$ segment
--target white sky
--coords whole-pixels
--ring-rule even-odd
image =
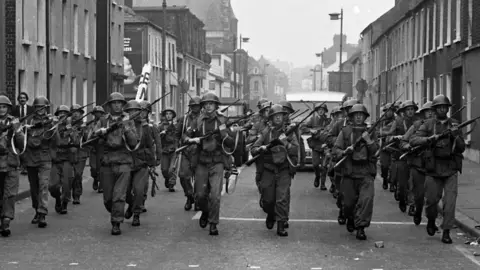
[[[340,34],[340,21],[330,21],[329,13],[339,12],[343,6],[344,12],[344,32],[347,36],[347,43],[358,43],[360,32],[368,25],[394,6],[395,0],[231,0],[234,11],[239,21],[239,34],[250,38],[250,43],[243,46],[255,59],[262,55],[272,60],[279,60],[292,62],[296,67],[315,64],[315,53],[322,51],[324,47],[330,47],[333,43],[333,34]]]

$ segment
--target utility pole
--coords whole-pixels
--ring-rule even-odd
[[[163,10],[163,21],[162,42],[162,89],[161,96],[164,96],[166,93],[166,41],[167,21],[167,14],[166,10],[167,6],[166,0],[163,0],[162,8]],[[164,110],[166,106],[165,103],[165,99],[166,98],[162,99],[162,110]],[[169,98],[172,100],[171,96]],[[183,99],[183,94],[182,97]]]

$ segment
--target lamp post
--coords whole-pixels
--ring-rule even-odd
[[[166,0],[163,0],[162,6],[163,12],[163,19],[162,40],[162,87],[161,96],[164,96],[166,93],[166,41],[167,17],[166,11],[167,5]],[[166,98],[162,99],[162,110],[165,109],[165,99]],[[170,99],[172,100],[171,96]],[[183,94],[182,97],[183,99]]]
[[[330,13],[329,15],[331,20],[340,20],[340,52],[339,61],[340,59],[339,68],[339,92],[341,92],[342,88],[342,60],[343,40],[343,8],[342,8],[340,13]]]

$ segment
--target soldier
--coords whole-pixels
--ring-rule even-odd
[[[5,96],[0,96],[0,188],[0,214],[1,222],[0,233],[3,237],[7,237],[11,235],[10,222],[15,218],[15,198],[18,192],[19,184],[19,171],[16,169],[20,167],[20,162],[16,148],[23,150],[25,143],[25,137],[18,120],[7,113],[11,109],[12,104],[9,98]]]
[[[80,204],[80,198],[83,192],[83,173],[86,165],[86,161],[89,156],[90,148],[88,147],[83,148],[77,147],[75,153],[75,162],[73,163],[74,173],[74,177],[72,187],[73,204],[77,205]],[[82,121],[78,120],[84,115],[85,111],[84,111],[79,104],[75,104],[70,107],[71,119],[74,130],[74,135],[78,141],[82,140],[83,141],[88,135]]]
[[[410,168],[410,174],[412,179],[414,199],[415,205],[415,213],[413,219],[415,225],[420,225],[422,218],[422,213],[424,204],[425,192],[425,171],[423,159],[423,155],[415,153],[409,156],[407,162]],[[412,149],[409,143],[410,139],[416,132],[419,128],[422,125],[429,119],[433,117],[432,104],[433,103],[430,101],[424,104],[418,113],[423,114],[424,119],[420,119],[414,122],[414,123],[406,133],[403,137],[400,145],[403,151],[408,151]]]
[[[196,160],[191,163],[195,170],[195,193],[196,201],[200,206],[202,213],[199,222],[200,227],[204,228],[210,223],[209,235],[218,235],[217,225],[219,221],[220,205],[221,193],[223,185],[224,169],[228,157],[223,149],[224,147],[233,148],[234,144],[234,140],[226,126],[227,118],[217,112],[218,107],[220,104],[219,98],[213,93],[205,93],[200,101],[204,111],[192,126],[192,130],[188,132],[184,142],[199,145],[196,156]],[[207,135],[210,131],[214,134],[203,139],[199,137]]]
[[[347,219],[347,230],[350,232],[357,230],[356,238],[360,240],[366,240],[365,228],[369,227],[373,212],[374,190],[374,180],[376,173],[376,165],[377,161],[375,155],[378,147],[375,141],[367,131],[367,127],[364,120],[370,116],[367,110],[363,104],[354,104],[349,113],[352,120],[352,124],[342,129],[335,143],[334,150],[338,156],[347,156],[343,169],[343,176],[341,189],[343,194],[343,206],[345,215]],[[354,148],[354,144],[359,138],[363,141],[360,146]]]
[[[103,193],[103,188],[99,176],[99,170],[101,166],[100,159],[101,156],[96,153],[103,153],[103,145],[97,143],[93,143],[90,147],[90,152],[89,161],[91,176],[93,179],[93,185],[92,187],[94,191],[98,191],[98,193]],[[88,133],[87,131],[88,136],[86,137],[90,137],[92,132],[94,131],[95,126],[97,126],[99,122],[106,114],[102,106],[95,106],[92,112],[94,118],[87,127]]]
[[[264,153],[264,171],[262,175],[261,186],[262,191],[263,209],[267,214],[266,225],[268,229],[272,229],[276,220],[277,224],[277,235],[282,236],[288,236],[288,232],[285,229],[285,224],[288,220],[289,212],[289,191],[292,179],[295,172],[294,164],[298,163],[298,142],[294,133],[287,137],[285,134],[285,124],[287,112],[283,110],[282,105],[276,104],[270,110],[269,116],[272,126],[265,129],[257,140],[252,148],[252,154],[256,155],[260,153]]]
[[[322,162],[325,157],[324,150],[327,138],[327,134],[323,132],[330,123],[330,119],[325,115],[328,111],[326,104],[322,103],[316,104],[314,109],[315,113],[308,121],[305,125],[304,132],[308,132],[312,135],[307,141],[309,146],[312,150],[312,163],[315,173],[314,185],[316,188],[320,185],[320,190],[327,190],[325,185],[326,179],[326,169],[321,166]]]
[[[176,116],[176,113],[173,108],[167,108],[161,112],[162,116],[165,117],[165,121],[159,124],[158,130],[161,138],[162,155],[161,160],[161,168],[162,174],[165,180],[165,186],[170,192],[174,192],[176,190],[174,188],[176,184],[176,176],[174,172],[175,162],[175,158],[176,156],[175,151],[178,146],[178,141],[176,137],[176,123],[174,120]]]
[[[104,139],[98,143],[104,144],[104,150],[101,159],[100,179],[102,179],[104,205],[108,212],[111,213],[112,235],[121,235],[120,223],[124,221],[125,202],[127,189],[131,179],[131,174],[133,163],[133,158],[129,149],[134,149],[139,142],[136,130],[135,125],[127,113],[122,112],[122,108],[126,103],[124,96],[118,92],[113,92],[110,96],[108,102],[111,109],[111,113],[106,115],[106,117],[101,119],[95,130],[94,135]]]
[[[133,216],[132,226],[140,226],[140,221],[139,216],[143,211],[142,207],[144,203],[145,188],[148,188],[149,170],[155,170],[156,162],[156,158],[154,134],[154,127],[147,122],[148,112],[149,111],[145,110],[140,112],[141,116],[134,118],[136,131],[139,135],[140,142],[135,149],[132,150],[133,161],[132,174],[132,178],[128,188],[126,200],[128,207],[125,213],[125,218],[129,219]],[[128,101],[123,110],[132,117],[142,109],[141,103],[135,100]]]
[[[399,208],[402,212],[406,212],[407,204],[410,204],[409,215],[413,216],[415,212],[413,200],[409,191],[409,184],[410,171],[407,162],[404,160],[399,160],[401,153],[399,147],[399,142],[408,129],[413,125],[414,117],[415,112],[418,110],[418,106],[411,100],[405,100],[397,112],[399,115],[392,124],[389,131],[381,132],[380,135],[392,136],[391,138],[391,142],[387,141],[387,143],[395,142],[394,147],[397,147],[392,154],[393,165],[392,172],[393,184],[398,183],[398,188],[396,192],[399,203]]]
[[[29,180],[32,205],[36,212],[34,217],[31,222],[33,224],[38,224],[39,229],[47,227],[46,216],[48,213],[48,198],[49,180],[51,169],[51,134],[47,132],[52,126],[53,118],[47,113],[47,109],[50,105],[49,100],[42,95],[34,99],[33,105],[35,109],[35,113],[28,123],[31,128],[27,135],[27,148],[23,156],[24,163],[27,168],[28,180]]]
[[[426,208],[426,214],[428,221],[426,229],[428,234],[433,237],[438,229],[435,223],[438,212],[437,205],[444,192],[443,205],[443,221],[441,226],[443,230],[442,243],[451,244],[450,230],[453,228],[455,221],[456,200],[458,191],[458,173],[462,168],[462,154],[465,150],[465,142],[461,130],[457,129],[458,122],[447,116],[450,107],[452,106],[449,99],[443,95],[437,95],[432,102],[432,109],[435,111],[436,117],[425,121],[411,138],[409,143],[412,147],[430,144],[428,149],[424,152],[425,167],[426,173],[425,186]],[[445,136],[439,137],[445,130],[449,130]]]
[[[340,131],[351,124],[351,118],[349,117],[349,113],[351,109],[354,105],[359,103],[356,99],[352,99],[344,102],[341,108],[345,117],[336,122],[332,127],[329,132],[328,137],[328,146],[333,149],[335,143]],[[342,170],[344,169],[340,166],[334,170],[334,183],[338,190],[338,194],[336,202],[337,206],[339,209],[339,214],[337,220],[340,225],[344,225],[346,221],[343,209],[343,195],[341,182],[343,177]],[[333,151],[333,161],[335,162],[339,161],[342,157],[337,157]]]
[[[327,148],[328,150],[327,155],[333,156],[332,153],[332,148],[329,146],[330,132],[337,122],[342,121],[343,121],[343,113],[344,113],[341,106],[334,106],[330,114],[331,118],[330,124],[328,126],[325,130],[327,134]],[[340,186],[337,186],[335,180],[335,175],[333,167],[334,163],[332,157],[330,160],[330,164],[327,164],[329,168],[327,172],[327,173],[330,178],[332,185],[331,183],[330,191],[333,195],[334,198],[337,199],[339,194],[339,190]]]
[[[390,182],[389,175],[391,163],[391,150],[384,148],[381,148],[380,154],[380,158],[381,176],[383,180],[383,189],[387,191]],[[379,124],[380,132],[385,132],[389,131],[394,120],[395,107],[391,103],[387,103],[382,110],[385,115],[384,120]],[[382,136],[381,141],[382,147],[386,146],[386,138]],[[394,185],[390,185],[390,189],[392,189]]]
[[[191,210],[193,205],[195,201],[194,196],[194,192],[192,182],[193,173],[192,168],[192,161],[197,151],[197,145],[191,145],[181,153],[178,154],[178,163],[175,165],[178,166],[178,172],[181,184],[184,191],[185,196],[187,199],[184,208],[187,211]],[[187,135],[187,131],[192,129],[193,124],[195,123],[200,114],[201,108],[201,97],[192,97],[189,103],[189,111],[186,115],[181,117],[177,123],[176,132],[177,139],[179,142],[183,142]],[[195,204],[196,210],[199,208]]]
[[[60,214],[67,214],[68,210],[67,209],[68,204],[72,196],[72,187],[74,176],[73,160],[75,154],[72,150],[71,152],[72,142],[71,130],[67,130],[67,124],[69,125],[72,123],[68,123],[67,115],[69,112],[69,107],[65,105],[60,105],[55,112],[55,115],[60,122],[56,129],[52,145],[53,152],[52,153],[52,168],[50,174],[49,192],[54,199],[55,197],[55,211]]]
[[[306,156],[304,143],[302,138],[300,129],[296,129],[296,133],[295,134],[299,143],[299,168],[304,168],[305,160]],[[281,101],[279,104],[283,106],[284,110],[286,110],[288,114],[287,120],[286,122],[287,126],[291,126],[292,127],[297,124],[291,122],[291,118],[292,114],[294,114],[295,111],[291,103],[287,101]]]

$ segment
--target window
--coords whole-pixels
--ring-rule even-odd
[[[447,25],[446,30],[447,32],[446,37],[446,41],[445,45],[447,46],[451,44],[451,40],[452,22],[451,24],[452,18],[451,14],[452,8],[452,0],[447,0]]]
[[[455,38],[455,42],[457,42],[461,40],[461,4],[462,0],[456,0],[456,10],[455,14],[456,20],[455,32],[456,36]]]
[[[25,85],[26,87],[25,76],[25,71],[23,70],[18,70],[18,88],[19,92],[26,92]]]
[[[67,103],[66,96],[66,92],[67,92],[66,88],[65,75],[60,75],[60,85],[61,89],[60,98],[62,104],[63,104]]]
[[[435,51],[436,45],[437,27],[437,7],[436,3],[434,3],[433,8],[433,21],[432,38],[432,51]]]
[[[439,75],[438,88],[439,88],[437,93],[438,94],[436,95],[441,94],[445,95],[445,84],[444,75]]]
[[[37,44],[44,44],[45,30],[45,17],[44,19],[45,11],[45,0],[37,0],[37,6],[36,13],[37,11],[36,18],[36,38]]]
[[[254,83],[254,91],[257,92],[259,91],[259,83],[260,82],[256,81]]]
[[[431,34],[430,29],[430,11],[429,7],[427,7],[426,14],[426,33],[425,37],[426,41],[426,48],[425,53],[428,53],[430,50],[430,38]]]
[[[97,28],[96,30],[97,24],[97,16],[98,15],[94,14],[93,25],[93,37],[94,41],[93,44],[93,55],[95,59],[96,57],[96,45],[97,47],[96,43],[97,39],[96,36],[97,36],[96,32]]]
[[[39,95],[39,88],[38,90],[39,84],[39,72],[34,72],[34,94],[35,96]]]
[[[78,15],[78,7],[77,5],[73,5],[73,21],[74,27],[73,31],[74,37],[74,45],[73,50],[74,48],[74,53],[78,53],[79,52],[78,43],[79,34]]]
[[[472,91],[471,82],[467,82],[467,95],[466,99],[467,101],[471,101],[472,99]],[[467,114],[466,117],[468,119],[472,119],[472,102],[468,102],[467,104],[466,113]],[[471,141],[472,137],[471,132],[466,138],[467,141]],[[467,130],[469,131],[473,128],[475,127],[473,126],[469,126],[471,127]]]
[[[83,99],[81,104],[87,104],[88,102],[88,82],[85,78],[83,81]]]
[[[451,90],[451,74],[447,74],[446,77],[446,91],[445,95],[449,98],[451,99],[452,95]]]
[[[90,52],[89,51],[90,43],[89,45],[90,26],[90,22],[89,11],[85,9],[84,14],[84,54],[85,56],[89,56]]]
[[[191,83],[192,87],[195,87],[195,66],[193,65],[191,65]]]
[[[443,25],[444,17],[444,0],[440,0],[439,3],[440,7],[439,8],[439,26],[438,30],[439,36],[439,42],[438,49],[439,49],[443,48],[444,34],[444,23]]]
[[[76,104],[77,102],[77,90],[76,81],[76,77],[72,77],[71,84],[71,104]]]
[[[96,96],[96,82],[93,82],[92,91],[92,100],[96,100],[97,99]]]
[[[168,70],[171,70],[172,61],[171,60],[171,48],[170,43],[167,43],[168,47]]]
[[[424,45],[425,47],[425,37],[424,33],[425,27],[425,11],[426,10],[422,9],[420,14],[420,27],[419,31],[420,39],[420,45],[419,54],[420,56],[424,54],[425,50]]]
[[[434,96],[437,95],[437,79],[435,76],[433,79],[432,77],[433,83],[433,92]]]
[[[49,0],[49,6],[50,12],[49,21],[50,25],[55,26],[56,26],[56,13],[57,15],[55,8],[55,0]],[[55,46],[55,35],[56,33],[55,28],[51,30],[49,34],[50,35],[49,38],[50,44],[53,46]]]
[[[69,31],[68,26],[67,4],[67,0],[62,0],[62,28],[63,48],[68,50],[69,48],[69,42],[68,35]]]
[[[427,78],[426,87],[426,95],[427,99],[425,100],[431,100],[431,88],[430,90],[431,84],[431,78]]]
[[[468,45],[467,45],[468,47],[472,46],[472,28],[473,10],[473,0],[468,0]]]
[[[117,37],[118,39],[117,44],[123,44],[123,37],[122,33],[123,33],[122,29],[122,25],[118,25],[118,33]],[[119,65],[123,65],[123,49],[119,49],[118,52],[118,56],[117,54],[118,59],[118,63]]]
[[[29,34],[27,28],[26,19],[25,21],[26,16],[26,12],[25,1],[32,1],[30,0],[21,0],[21,12],[22,30],[22,39],[25,40],[29,40]]]
[[[173,60],[173,72],[176,72],[176,51],[175,44],[172,44],[172,48]]]

